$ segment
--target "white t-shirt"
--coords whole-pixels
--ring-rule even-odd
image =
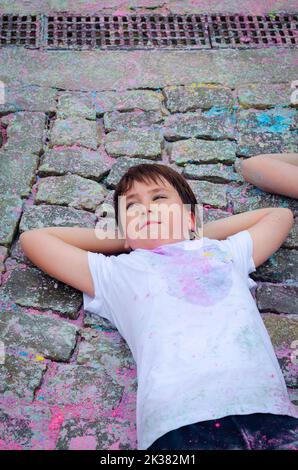
[[[100,253],[88,252],[88,260],[95,288],[95,298],[83,293],[84,309],[108,319],[118,330],[129,346],[137,366],[137,390],[136,419],[138,450],[145,450],[157,439],[169,431],[192,423],[219,418],[234,414],[268,413],[288,415],[298,418],[298,408],[290,400],[285,381],[272,345],[271,340],[250,290],[256,284],[248,275],[256,269],[252,257],[253,241],[248,231],[244,230],[221,241],[204,237],[198,240],[186,240],[162,245],[152,250],[137,249],[129,253],[108,256]]]

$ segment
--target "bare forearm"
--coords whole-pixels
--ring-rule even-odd
[[[283,208],[270,208],[265,208],[257,209],[252,211],[248,211],[221,219],[215,221],[209,222],[203,226],[203,236],[211,239],[224,240],[229,236],[239,232],[247,229],[253,226],[269,213],[279,211]]]
[[[265,158],[269,160],[277,160],[279,161],[288,163],[293,165],[298,166],[298,153],[294,153],[288,152],[290,153],[283,153],[263,154],[259,154],[250,158],[256,158],[260,159],[260,158],[264,159]]]
[[[124,249],[124,239],[117,238],[117,232],[112,230],[106,232],[101,229],[93,229],[73,227],[46,227],[44,228],[31,230],[32,232],[43,231],[52,235],[71,245],[87,251],[99,252],[105,254],[110,254],[126,252],[129,251]],[[108,238],[99,238],[99,233],[108,234]]]
[[[298,198],[298,154],[293,153],[285,154],[264,154],[249,158],[240,162],[239,163],[239,171],[245,180],[250,183],[265,191],[286,196],[289,197]]]

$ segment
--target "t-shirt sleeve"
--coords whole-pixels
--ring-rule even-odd
[[[255,281],[249,277],[249,273],[256,271],[256,267],[253,260],[253,240],[248,230],[244,230],[230,236],[220,242],[228,248],[232,256],[234,265],[239,273],[247,282],[249,288],[253,288],[257,285]]]
[[[112,325],[116,327],[112,311],[109,307],[107,300],[112,280],[111,267],[111,261],[108,256],[101,253],[95,253],[88,250],[88,263],[94,286],[95,297],[90,297],[87,293],[83,292],[83,304],[84,310],[97,314],[109,320]]]

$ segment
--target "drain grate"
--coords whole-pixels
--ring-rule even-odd
[[[204,16],[196,15],[183,16],[179,15],[164,16],[160,15],[102,16],[78,16],[59,15],[46,17],[45,31],[47,47],[61,48],[96,48],[113,49],[138,48],[145,49],[154,48],[205,47],[210,48],[209,38]]]
[[[298,44],[298,15],[281,14],[277,14],[273,16],[233,15],[208,15],[208,20],[211,44],[213,48],[220,47],[242,47],[246,45],[250,47],[279,46],[294,46]]]
[[[298,43],[298,14],[252,15],[193,14],[189,15],[169,15],[151,14],[118,16],[112,15],[77,15],[66,13],[57,13],[49,15],[34,16],[0,15],[0,46],[12,45],[48,49],[129,49],[188,49],[233,48],[251,48],[273,46],[295,47]]]
[[[38,47],[39,29],[40,22],[37,20],[37,16],[1,15],[0,18],[0,45],[2,46],[11,45],[31,47]]]

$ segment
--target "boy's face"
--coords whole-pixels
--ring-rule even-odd
[[[153,249],[160,245],[179,242],[189,238],[189,229],[194,230],[194,217],[190,211],[190,205],[185,205],[180,198],[179,194],[173,186],[166,180],[162,178],[157,184],[153,181],[147,184],[135,181],[129,191],[120,197],[119,201],[120,215],[125,234],[125,248],[134,250],[138,248],[147,249]]]

